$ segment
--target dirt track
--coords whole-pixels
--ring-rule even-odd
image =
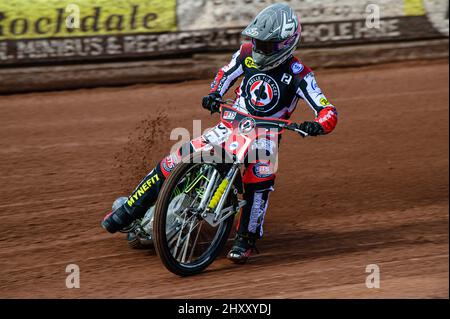
[[[265,237],[258,247],[261,253],[244,266],[233,265],[221,257],[203,274],[189,278],[179,278],[167,272],[153,252],[129,250],[121,235],[110,236],[100,228],[100,221],[116,196],[129,193],[131,183],[137,182],[141,176],[130,176],[138,169],[143,157],[149,161],[158,157],[161,147],[155,153],[145,154],[139,148],[144,126],[153,122],[140,122],[166,107],[172,126],[192,127],[191,119],[201,119],[205,128],[217,121],[201,109],[199,101],[210,85],[205,81],[168,85],[160,85],[9,96],[0,96],[0,195],[0,298],[51,297],[239,298],[310,298],[449,297],[448,270],[448,146],[449,138],[448,61],[427,64],[413,63],[317,72],[320,86],[339,109],[340,121],[335,132],[329,136],[302,140],[292,134],[286,134],[282,144],[280,168],[265,225]],[[381,289],[366,289],[365,266],[376,263],[381,269]],[[65,267],[71,263],[79,264],[81,272],[81,289],[67,289]],[[302,103],[293,119],[298,121],[312,117],[310,109]],[[160,144],[168,148],[170,140],[166,134]],[[123,165],[127,159],[132,170],[127,171]],[[133,150],[127,156],[124,149]]]

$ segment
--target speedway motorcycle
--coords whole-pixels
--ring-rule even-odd
[[[243,191],[241,171],[250,150],[259,137],[266,136],[275,137],[287,130],[297,132],[303,137],[309,135],[299,129],[297,124],[287,120],[254,116],[240,112],[232,107],[232,101],[217,100],[220,104],[221,122],[209,132],[191,142],[195,151],[182,160],[173,170],[164,183],[155,206],[149,209],[143,219],[136,221],[127,231],[129,245],[135,248],[145,245],[153,244],[162,262],[169,271],[180,276],[187,276],[200,273],[212,263],[224,247],[230,235],[235,215],[246,203],[238,197]],[[112,207],[119,205],[127,198],[119,198]]]

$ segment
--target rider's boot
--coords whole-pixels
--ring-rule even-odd
[[[104,229],[111,233],[115,233],[116,232],[127,228],[136,219],[123,207],[126,205],[122,205],[122,206],[113,211],[109,212],[103,219],[101,224]]]
[[[248,233],[246,234],[237,234],[232,247],[227,256],[227,258],[236,263],[241,264],[246,263],[253,251],[259,252],[256,248],[256,242],[257,236],[254,234]]]
[[[125,203],[105,216],[101,224],[104,229],[111,233],[114,233],[121,230],[126,230],[137,219],[143,218],[148,208],[152,206],[156,201],[159,192],[165,179],[165,175],[161,170],[159,163],[156,168],[151,171],[141,182],[131,195],[130,195]]]

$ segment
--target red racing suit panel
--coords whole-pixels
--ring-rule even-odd
[[[219,93],[223,97],[239,78],[243,77],[240,85],[236,90],[235,108],[242,112],[258,116],[288,119],[296,108],[299,99],[304,100],[314,112],[316,117],[315,121],[321,124],[326,134],[334,130],[337,123],[337,111],[322,92],[316,81],[313,71],[294,57],[290,58],[286,62],[275,68],[267,71],[260,71],[255,67],[252,55],[252,43],[246,43],[234,54],[229,64],[220,69],[211,85],[211,92]]]

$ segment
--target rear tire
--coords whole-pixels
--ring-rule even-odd
[[[138,237],[133,233],[127,233],[126,237],[128,246],[133,249],[142,249],[142,246]]]
[[[130,232],[129,234],[128,232],[126,238],[128,246],[133,249],[137,249],[141,250],[150,248],[148,247],[150,246],[142,244],[141,240],[140,239],[134,232]]]

